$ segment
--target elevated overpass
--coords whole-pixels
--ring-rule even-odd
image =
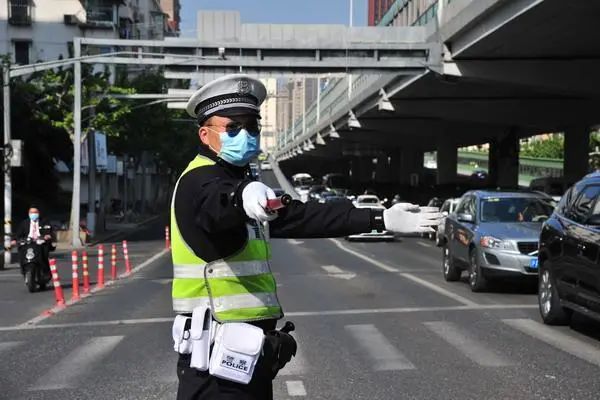
[[[415,76],[358,77],[361,91],[343,94],[346,83],[342,81],[321,96],[319,104],[310,109],[304,122],[300,121],[282,136],[275,157],[282,161],[283,168],[296,170],[307,165],[313,166],[317,174],[335,170],[348,173],[365,184],[372,182],[408,183],[413,175],[422,173],[422,152],[438,150],[438,183],[450,183],[456,180],[457,147],[490,142],[490,170],[493,182],[501,186],[516,186],[518,179],[518,142],[521,138],[545,132],[566,131],[565,178],[572,182],[587,172],[589,129],[600,121],[599,106],[600,37],[594,33],[595,16],[600,15],[600,3],[583,0],[562,1],[554,0],[439,0],[435,8],[439,14],[425,26],[428,42],[438,42],[443,48],[442,62]]]

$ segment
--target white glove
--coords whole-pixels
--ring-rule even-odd
[[[266,211],[267,199],[275,199],[276,196],[272,189],[260,182],[252,182],[244,188],[242,194],[243,210],[249,218],[256,220],[260,222],[265,222],[273,220],[277,217],[277,213],[269,213]]]
[[[434,207],[422,207],[407,203],[398,203],[383,212],[384,223],[386,229],[393,232],[406,234],[411,233],[425,233],[434,232],[432,227],[438,225],[443,217],[438,208]]]

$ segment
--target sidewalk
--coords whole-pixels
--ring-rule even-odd
[[[121,236],[125,236],[141,228],[145,225],[154,221],[160,217],[160,215],[154,215],[145,218],[136,223],[114,222],[107,222],[106,227],[106,231],[93,237],[89,243],[86,243],[85,247],[91,247],[97,244],[106,242],[117,239]],[[51,258],[57,259],[57,261],[69,259],[70,261],[72,247],[70,243],[66,242],[59,242],[55,251],[50,253]],[[12,248],[12,262],[5,266],[4,270],[0,268],[0,274],[4,271],[14,270],[20,268],[17,259],[17,248]]]

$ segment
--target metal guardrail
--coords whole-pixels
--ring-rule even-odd
[[[519,157],[519,173],[535,177],[563,177],[564,161],[561,159],[527,157]],[[476,163],[480,167],[488,169],[488,153],[478,152],[458,151],[458,165],[472,165],[472,163]]]
[[[349,77],[339,78],[336,82],[332,83],[321,93],[319,105],[315,102],[307,109],[304,116],[295,121],[292,127],[279,136],[278,145],[278,151],[291,143],[304,136],[315,134],[319,124],[322,124],[325,120],[328,124],[334,122],[335,117],[338,113],[347,109],[352,100],[361,94],[384,76],[376,73],[372,75],[361,75],[352,77],[352,83],[350,92]]]

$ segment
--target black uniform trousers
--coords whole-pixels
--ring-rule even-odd
[[[258,362],[253,375],[252,379],[248,385],[241,384],[214,377],[207,371],[201,371],[190,367],[190,363],[191,355],[180,355],[177,365],[177,374],[179,382],[177,400],[273,400],[272,378],[270,375],[270,366],[264,365],[262,357]],[[252,324],[260,327],[265,331],[274,330],[276,326],[276,320],[268,320],[264,321],[254,322]]]

